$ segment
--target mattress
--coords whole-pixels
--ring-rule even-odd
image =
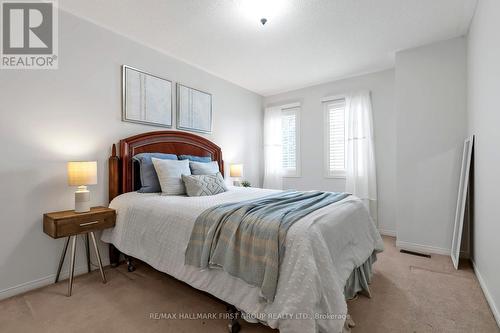
[[[155,268],[233,305],[242,311],[246,320],[262,322],[285,333],[306,332],[341,332],[347,313],[347,307],[343,292],[347,280],[354,269],[361,266],[374,252],[383,250],[383,242],[362,202],[354,195],[311,213],[293,225],[288,231],[285,242],[286,250],[280,268],[278,284],[274,303],[262,303],[260,289],[217,269],[201,269],[191,266],[184,265],[184,256],[196,217],[207,208],[220,204],[263,197],[278,191],[264,189],[231,187],[228,191],[217,195],[200,197],[168,196],[130,192],[116,197],[109,205],[117,211],[116,228],[104,230],[101,238],[104,242],[112,243],[122,252],[144,261]]]

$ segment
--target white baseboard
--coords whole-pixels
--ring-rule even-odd
[[[46,286],[54,283],[56,275],[56,273],[50,275],[26,282],[1,290],[0,291],[0,300],[4,299],[20,294],[24,293],[28,291]],[[103,243],[99,241],[99,251],[101,254],[101,256],[103,267],[109,266],[109,259],[107,254],[108,246]],[[87,273],[87,267],[86,262],[83,264],[79,264],[78,261],[75,264],[75,270],[74,275],[76,276]],[[60,281],[69,278],[69,267],[63,266],[60,276]],[[94,266],[92,259],[95,263],[95,258],[91,253],[91,270],[99,269]],[[69,260],[66,258],[67,262]],[[69,256],[67,253],[67,257]]]
[[[397,240],[396,241],[396,247],[406,250],[411,251],[429,254],[430,253],[438,254],[443,255],[450,255],[450,249],[443,248],[431,246],[416,244],[414,243]]]
[[[46,286],[54,283],[56,274],[51,274],[51,275],[17,285],[0,291],[0,300],[8,298],[28,291]],[[79,267],[75,267],[75,276],[87,273],[87,265],[83,265]],[[69,278],[69,270],[61,271],[60,281]]]
[[[394,237],[396,237],[397,234],[396,230],[387,229],[381,228],[378,229],[381,235],[389,236]]]
[[[479,282],[481,288],[489,305],[497,324],[499,328],[500,326],[500,312],[494,301],[494,300],[486,285],[484,280],[475,263],[474,260],[470,260],[472,261],[474,271]]]

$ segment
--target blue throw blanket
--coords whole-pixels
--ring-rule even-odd
[[[350,194],[314,191],[307,192],[288,191],[268,196],[263,198],[233,203],[224,204],[207,209],[196,220],[185,255],[185,264],[203,268],[220,268],[232,275],[260,288],[263,298],[271,303],[274,299],[279,275],[279,265],[284,255],[286,233],[291,226],[303,217],[316,210],[346,198]]]

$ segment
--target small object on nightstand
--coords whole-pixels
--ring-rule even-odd
[[[67,166],[68,180],[68,184],[71,186],[79,186],[75,194],[75,212],[79,213],[86,212],[90,212],[90,193],[87,189],[87,185],[93,185],[97,184],[97,161],[93,161],[89,162],[68,162]]]
[[[230,167],[230,177],[234,178],[233,183],[234,186],[241,186],[240,177],[242,176],[243,170],[243,165],[241,164],[231,164]]]
[[[244,187],[251,187],[251,183],[249,181],[245,180],[243,181],[241,181],[241,186]]]
[[[76,236],[84,233],[86,240],[87,268],[90,273],[89,242],[89,234],[92,241],[103,283],[107,283],[103,269],[102,263],[94,233],[94,231],[110,228],[115,226],[116,214],[115,210],[104,207],[92,207],[89,212],[83,213],[77,213],[72,210],[49,213],[44,214],[43,221],[43,230],[46,234],[55,239],[65,237],[67,237],[60,260],[56,276],[55,283],[58,282],[61,270],[69,243],[72,239],[71,250],[71,259],[68,286],[68,292],[67,296],[71,296],[74,272],[76,245]]]

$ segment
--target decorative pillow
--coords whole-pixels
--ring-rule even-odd
[[[213,175],[219,172],[219,168],[218,163],[217,161],[205,162],[197,162],[189,161],[189,165],[191,170],[191,174],[196,175]]]
[[[178,158],[180,160],[188,160],[198,162],[211,162],[212,160],[210,156],[203,156],[205,157],[190,155],[179,155]]]
[[[154,167],[152,162],[152,158],[171,160],[177,160],[177,156],[173,154],[153,153],[141,153],[134,156],[133,159],[139,163],[140,171],[141,188],[137,191],[140,193],[154,193],[161,192],[161,189],[157,174]]]
[[[185,185],[188,196],[205,196],[218,194],[227,191],[227,188],[223,178],[220,172],[215,173],[217,174],[209,175],[182,175],[182,179]]]
[[[186,194],[186,190],[183,182],[181,176],[184,175],[190,175],[189,160],[183,160],[181,161],[177,160],[167,160],[152,158],[153,165],[157,173],[162,192],[162,194],[169,195],[179,195]]]

